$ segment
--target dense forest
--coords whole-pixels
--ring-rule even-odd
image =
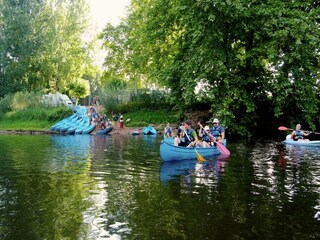
[[[314,130],[320,127],[319,109],[320,45],[320,2],[313,0],[241,0],[233,1],[203,0],[132,0],[126,17],[117,27],[108,23],[98,36],[103,42],[103,46],[107,53],[101,74],[92,57],[96,41],[85,41],[84,35],[88,29],[88,8],[86,0],[0,0],[0,98],[9,93],[20,91],[41,91],[45,93],[58,91],[83,97],[99,89],[99,94],[117,96],[127,89],[135,90],[149,88],[162,92],[165,96],[164,104],[182,113],[197,110],[208,111],[213,117],[218,117],[231,134],[250,136],[259,133],[267,133],[281,125],[293,126],[299,121],[306,128]]]

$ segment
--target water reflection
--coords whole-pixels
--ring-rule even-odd
[[[192,184],[194,179],[195,184],[199,184],[212,185],[217,183],[219,179],[220,174],[224,171],[225,166],[229,157],[223,156],[215,156],[214,158],[208,159],[203,162],[198,162],[195,160],[188,160],[180,161],[164,162],[161,167],[160,172],[160,180],[164,183],[171,180],[178,180],[184,183],[183,185],[187,186]]]
[[[320,154],[314,149],[291,148],[274,142],[258,142],[252,146],[243,142],[227,145],[233,154],[227,159],[214,158],[200,164],[195,161],[172,162],[162,163],[159,154],[159,144],[163,137],[106,135],[98,136],[83,135],[67,136],[0,136],[0,239],[307,239],[319,237],[319,224]]]
[[[305,215],[311,214],[319,220],[319,211],[320,201],[319,197],[320,191],[320,149],[315,147],[309,147],[285,145],[270,142],[268,143],[264,143],[264,148],[258,143],[252,152],[252,157],[255,181],[251,182],[252,188],[252,194],[257,196],[262,194],[265,196],[269,196],[271,200],[280,212],[287,211],[288,207],[293,211],[298,211],[293,205],[299,199],[305,199],[300,203],[299,210],[303,208],[304,210],[302,215],[307,216]]]

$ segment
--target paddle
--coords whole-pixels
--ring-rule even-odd
[[[193,148],[195,151],[197,155],[197,161],[200,162],[205,161],[205,160],[198,152],[195,147],[195,145]],[[184,130],[184,135],[185,133],[187,137],[190,142],[191,142],[191,141],[188,135],[184,129],[183,132]]]
[[[292,131],[295,129],[291,129],[284,126],[280,126],[279,125],[278,130],[282,131],[281,130],[287,131],[288,130]],[[315,134],[320,134],[320,132],[316,132],[306,131],[304,132],[309,132]]]
[[[218,149],[222,155],[230,155],[230,151],[223,145],[224,144],[220,142],[216,142],[216,145]]]
[[[292,131],[295,129],[290,129],[284,126],[280,126],[279,125],[278,130],[283,131],[281,130],[287,131],[288,130]]]

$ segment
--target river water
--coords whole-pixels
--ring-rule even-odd
[[[159,154],[160,136],[100,136],[82,135],[70,136],[48,135],[0,135],[0,239],[185,239],[320,239],[320,149],[283,146],[280,141],[262,141],[254,143],[238,142],[229,142],[228,147],[232,153],[229,158],[215,157],[201,164],[191,161],[163,163]]]

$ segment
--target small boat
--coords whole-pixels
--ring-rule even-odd
[[[212,147],[204,148],[196,147],[195,149],[190,147],[191,148],[185,147],[175,146],[165,141],[162,141],[160,145],[160,155],[163,161],[177,161],[186,160],[197,159],[197,155],[196,151],[203,157],[211,157],[215,155],[219,155],[221,153],[220,152],[217,147],[213,146]]]
[[[140,132],[137,130],[135,130],[130,134],[135,135],[140,135]]]
[[[84,118],[86,115],[86,108],[83,106],[77,106],[77,112],[72,115],[68,117],[61,120],[52,126],[50,128],[51,131],[57,131],[70,133],[70,134],[75,132],[75,127],[80,126],[83,124]]]
[[[86,127],[86,128],[82,130],[82,134],[88,134],[92,132],[95,128],[95,125],[94,124],[90,124],[90,125]]]
[[[69,121],[70,121],[75,118],[77,118],[77,114],[74,114],[70,116],[61,120],[52,126],[50,128],[51,131],[56,131],[54,130],[59,129],[60,126],[68,122]]]
[[[100,130],[96,132],[96,135],[108,134],[113,128],[111,125],[110,127]]]
[[[143,134],[146,135],[156,135],[157,133],[156,129],[155,128],[151,126],[146,126],[148,127],[144,127],[143,130]]]
[[[84,123],[80,126],[77,127],[74,133],[77,134],[82,134],[82,131],[87,128],[90,124],[90,118],[88,116],[84,116],[83,119],[84,119]]]
[[[318,140],[313,141],[303,140],[294,141],[293,139],[287,139],[283,141],[284,144],[300,146],[318,147],[320,147],[320,141]]]

